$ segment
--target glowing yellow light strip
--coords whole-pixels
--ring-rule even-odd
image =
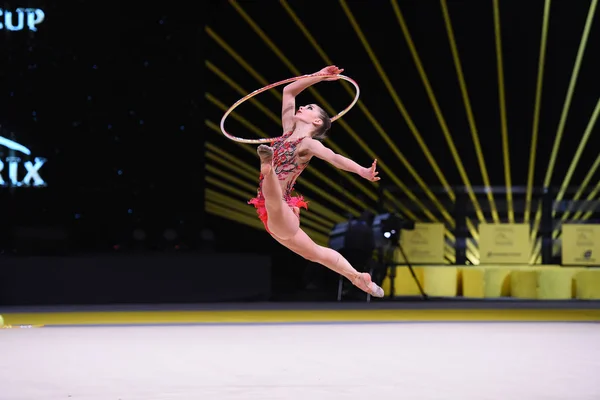
[[[260,74],[242,57],[224,40],[215,32],[208,26],[205,27],[205,32],[216,42],[237,62],[251,75],[260,83],[264,86],[266,86],[270,83]],[[268,91],[273,95],[280,101],[282,100],[282,96],[280,92],[274,88]]]
[[[205,210],[209,213],[221,217],[249,226],[258,230],[263,230],[264,232],[264,227],[261,221],[254,216],[248,215],[245,213],[240,212],[224,207],[217,203],[210,201],[205,201]]]
[[[256,219],[256,212],[253,207],[243,203],[239,202],[238,200],[209,188],[205,188],[205,198],[208,200],[214,201],[218,204],[225,206],[233,210],[236,210],[242,213],[254,216]],[[224,183],[220,180],[209,176],[207,176],[207,182],[213,184],[220,184]]]
[[[592,0],[590,6],[581,42],[578,51],[573,72],[572,73],[566,99],[564,105],[560,120],[559,125],[546,175],[544,182],[544,186],[549,186],[553,171],[554,166],[560,145],[560,143],[564,130],[568,113],[575,88],[581,64],[594,17],[597,0]]]
[[[466,257],[472,264],[477,265],[479,264],[479,252],[478,248],[474,245],[472,241],[467,241],[466,244]]]
[[[576,84],[581,64],[587,43],[593,20],[597,3],[597,0],[592,0],[590,6],[584,29],[578,50],[567,93],[554,143],[544,181],[544,188],[550,185],[552,175],[565,125],[567,116]],[[536,238],[541,218],[541,206],[538,206],[532,234],[532,239]]]
[[[368,54],[377,71],[389,92],[394,102],[405,119],[410,129],[440,181],[447,192],[451,200],[455,201],[455,195],[453,189],[447,181],[445,177],[418,130],[409,115],[403,103],[399,97],[378,59],[361,29],[352,12],[344,0],[339,1],[347,17]]]
[[[592,179],[597,170],[600,166],[600,155],[598,155],[594,163],[586,175],[579,189],[574,196],[573,200],[579,200],[584,191]],[[570,214],[570,211],[565,212],[560,220],[565,221]],[[572,219],[577,219],[581,216],[582,212],[578,211]]]
[[[473,203],[475,210],[480,222],[485,221],[484,215],[477,199],[473,191],[472,186],[454,143],[453,139],[445,120],[421,61],[410,33],[401,10],[396,0],[392,0],[392,6],[397,18],[422,81],[424,85],[429,99],[433,107],[443,133],[450,150],[458,169],[460,175],[466,187],[468,195]]]
[[[542,92],[545,57],[550,11],[551,0],[546,0],[544,8],[539,62],[538,63],[538,71],[536,93],[532,134],[530,153],[528,176],[527,185],[525,210],[524,215],[524,222],[528,223],[530,219],[530,215],[532,196],[537,144],[539,125],[539,119],[541,104],[541,98]]]
[[[238,186],[231,186],[233,189],[238,188],[244,188],[248,190],[252,193],[256,189],[254,185],[241,179],[234,176],[231,173],[223,171],[223,170],[215,166],[206,163],[205,167],[207,171],[212,173],[237,185]],[[221,179],[220,182],[224,182]]]
[[[600,99],[599,99],[592,115],[584,133],[581,139],[575,155],[570,165],[566,175],[559,191],[556,198],[556,201],[561,201],[567,189],[573,174],[578,164],[580,157],[584,150],[588,140],[592,132],[598,117],[600,113]],[[556,213],[553,209],[552,213],[553,217]]]
[[[238,187],[233,186],[230,184],[225,183],[223,179],[219,179],[206,175],[205,180],[206,182],[234,195],[239,197],[240,199],[238,202],[241,204],[247,204],[247,201],[255,195],[255,190],[253,191],[248,187],[246,185],[246,189],[250,192],[244,192]],[[229,178],[229,176],[226,176],[225,179]],[[251,208],[252,206],[248,207]]]
[[[372,207],[368,206],[367,204],[356,197],[350,194],[341,186],[316,169],[307,169],[307,174],[315,176],[322,180],[327,186],[334,189],[339,193],[344,195],[356,204],[363,209],[374,211]],[[230,115],[256,134],[267,138],[267,134],[238,114],[234,111]],[[223,112],[229,108],[223,103],[217,99],[210,93],[206,93],[205,96],[210,102],[220,108]],[[244,146],[248,150],[249,150],[256,156],[255,149]],[[332,165],[331,168],[335,168]]]
[[[588,196],[586,200],[589,201],[593,201],[596,197],[600,191],[600,181],[599,181],[594,189]],[[583,220],[587,220],[593,215],[593,211],[589,211],[585,213],[581,219]],[[581,215],[582,211],[577,211],[579,212],[575,215],[575,219],[579,218]]]
[[[510,168],[510,159],[507,126],[506,107],[505,100],[503,67],[502,52],[500,19],[498,0],[494,0],[493,3],[496,50],[498,81],[500,110],[503,151],[503,156],[508,210],[508,218],[510,223],[514,223],[514,214],[512,192],[512,188]]]
[[[216,154],[212,155],[221,159],[223,163],[227,165],[231,168],[235,168],[238,174],[246,176],[249,179],[253,180],[255,185],[258,176],[258,171],[257,166],[253,167],[228,153],[219,147],[207,141],[205,144],[206,149],[211,152]],[[255,190],[256,186],[252,189]]]
[[[455,247],[446,241],[445,244],[445,248],[447,249],[447,253],[452,256],[454,257],[456,253]]]
[[[531,253],[530,254],[530,259],[529,264],[533,265],[538,263],[538,258],[541,254],[541,240],[538,240],[533,243],[533,249]]]
[[[475,242],[479,240],[479,232],[477,228],[470,219],[467,218],[466,222],[467,228],[471,234],[473,238],[474,239],[468,238],[467,239],[467,246],[472,252],[474,256],[478,259],[479,259],[479,255],[480,255],[478,247],[475,243]]]
[[[207,68],[230,86],[240,94],[246,95],[251,92],[244,89],[209,60],[205,60],[205,64]],[[255,98],[247,99],[268,117],[277,124],[280,131],[281,127],[281,118],[265,106],[259,101]]]
[[[282,61],[295,75],[301,75],[301,73],[289,60],[241,7],[235,0],[229,0],[235,9],[265,43]],[[337,121],[372,159],[378,159],[378,165],[380,170],[384,172],[398,185],[410,193],[407,193],[411,199],[417,199],[400,180],[395,175],[380,158],[371,149],[353,129],[342,119]],[[331,114],[336,113],[333,109],[317,91],[312,87],[307,88],[318,100],[326,111]],[[386,192],[385,196],[397,205],[400,211],[410,218],[414,218],[414,214],[395,199],[390,193]],[[330,147],[340,154],[345,155],[333,142]],[[430,213],[419,201],[418,203],[425,212]],[[368,193],[367,196],[372,196],[372,193]],[[446,211],[446,217],[450,216]]]
[[[447,7],[446,0],[441,0],[441,4],[450,45],[453,58],[466,111],[470,129],[478,160],[479,166],[481,171],[484,184],[487,188],[491,188],[491,185],[484,158],[472,109],[462,68],[449,13]],[[491,190],[486,191],[494,222],[499,223],[500,221],[493,195]]]
[[[418,174],[390,137],[384,130],[381,125],[367,108],[360,99],[357,103],[362,112],[366,115],[370,122],[392,151],[406,167],[411,174],[423,189],[427,195],[436,205],[441,212],[445,211],[442,205],[438,202],[437,198],[431,191],[428,186]],[[284,0],[280,2],[304,35],[327,64],[334,64],[301,21],[286,1]],[[380,168],[390,176],[394,182],[404,190],[410,192],[403,183],[399,184],[399,180],[393,172],[388,169],[384,163],[379,162]],[[345,85],[347,92],[352,96],[354,96],[353,88],[349,85]],[[390,194],[386,192],[386,197],[390,198]],[[413,197],[410,198],[414,201]]]

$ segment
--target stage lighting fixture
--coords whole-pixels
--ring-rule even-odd
[[[392,213],[386,213],[375,216],[373,224],[373,230],[377,247],[383,246],[389,244],[386,242],[398,243],[400,238],[400,234],[402,230],[414,230],[414,221],[406,220]]]
[[[386,213],[373,216],[362,216],[358,219],[351,219],[347,221],[336,224],[330,233],[329,247],[337,251],[349,247],[360,247],[373,250],[379,247],[386,246],[390,243],[398,243],[402,230],[413,230],[415,225],[413,221],[405,220],[394,214]]]

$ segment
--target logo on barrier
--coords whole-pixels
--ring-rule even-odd
[[[45,18],[45,14],[43,10],[36,8],[18,8],[14,11],[7,10],[0,8],[0,17],[5,17],[0,20],[0,30],[5,29],[9,31],[18,31],[23,30],[25,26],[25,22],[30,31],[37,31],[36,25],[40,24]]]
[[[600,259],[598,259],[597,254],[600,253],[600,224],[562,224],[562,263],[565,265],[600,265]]]
[[[33,162],[29,159],[22,163],[22,167],[20,167],[22,159],[15,154],[21,153],[25,156],[31,156],[31,151],[23,145],[11,140],[0,136],[0,152],[2,147],[12,150],[6,158],[0,160],[0,186],[7,187],[44,187],[48,185],[44,181],[39,172],[47,160],[41,157],[35,157]],[[22,172],[26,172],[22,180],[19,180],[19,175],[22,175]]]
[[[409,261],[414,264],[444,264],[445,229],[443,223],[415,223],[414,230],[409,230],[403,231],[400,240]],[[399,252],[396,257],[398,262],[404,262],[402,255]]]
[[[490,224],[484,223],[479,226],[479,239],[480,263],[485,264],[528,264],[530,251],[529,226],[526,224],[508,223],[504,224]]]
[[[512,245],[512,241],[511,240],[507,235],[508,234],[501,232],[496,233],[495,242],[498,245]]]

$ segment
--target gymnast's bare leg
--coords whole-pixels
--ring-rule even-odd
[[[292,251],[310,261],[319,263],[340,274],[347,278],[357,287],[375,297],[384,297],[384,290],[371,280],[371,276],[367,273],[360,273],[339,253],[333,249],[317,245],[302,229],[298,229],[294,237],[286,240],[279,239],[274,234],[273,236],[277,241]]]
[[[257,151],[261,160],[261,172],[264,177],[262,189],[268,214],[268,227],[273,237],[281,244],[297,254],[310,261],[319,263],[349,279],[355,286],[375,297],[383,297],[384,293],[382,288],[375,284],[368,273],[360,273],[338,252],[332,249],[318,245],[301,229],[297,215],[282,198],[281,188],[272,167],[272,148],[261,144]]]
[[[268,215],[268,230],[278,237],[284,239],[288,239],[294,236],[299,228],[299,221],[296,215],[284,200],[282,190],[272,166],[273,153],[273,149],[265,145],[258,146],[257,152],[261,161],[261,173],[264,177],[262,189],[265,200],[265,205]]]

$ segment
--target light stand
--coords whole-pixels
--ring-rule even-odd
[[[413,278],[416,283],[421,294],[424,300],[428,300],[429,298],[423,289],[413,269],[413,268],[408,259],[401,244],[400,240],[399,241],[398,239],[397,246],[401,253],[404,260],[405,260],[406,264],[406,265],[409,269]],[[395,269],[396,267],[393,268],[394,274],[394,278],[395,276]]]

